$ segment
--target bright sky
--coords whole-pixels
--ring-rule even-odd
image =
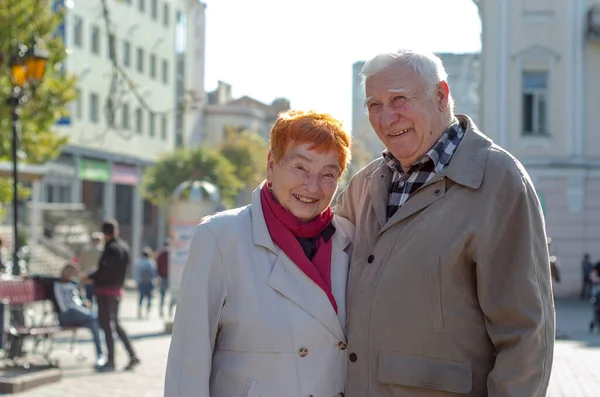
[[[400,47],[421,48],[435,52],[475,52],[481,49],[481,25],[477,8],[471,0],[226,0],[204,0],[207,4],[206,75],[206,91],[213,91],[219,80],[232,84],[234,98],[246,95],[267,103],[278,97],[289,98],[292,108],[317,110],[331,113],[342,120],[347,127],[351,128],[352,64],[357,61],[365,60],[379,52],[393,50]]]

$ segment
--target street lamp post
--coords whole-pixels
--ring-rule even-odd
[[[20,273],[19,257],[18,214],[18,153],[20,121],[20,107],[30,99],[41,82],[45,73],[48,57],[48,53],[39,47],[36,39],[34,38],[30,47],[21,44],[16,47],[9,64],[13,86],[11,94],[7,101],[11,109],[12,135],[12,155],[13,177],[13,249],[12,272],[16,275]]]

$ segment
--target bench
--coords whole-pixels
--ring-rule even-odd
[[[77,337],[76,332],[81,327],[75,326],[64,327],[59,325],[52,304],[43,287],[36,281],[32,279],[23,279],[18,277],[2,276],[0,280],[0,299],[2,310],[0,314],[1,321],[0,346],[5,351],[4,359],[13,365],[17,365],[17,359],[25,357],[24,367],[29,367],[30,355],[40,356],[51,366],[57,366],[57,362],[50,357],[54,349],[55,335],[64,332],[71,332],[69,352],[75,355],[79,361],[86,358],[75,349]],[[8,329],[4,328],[4,305],[8,305],[10,317]],[[28,338],[34,342],[29,356],[24,350],[23,344]],[[37,302],[41,303],[42,313],[37,313],[30,306]]]

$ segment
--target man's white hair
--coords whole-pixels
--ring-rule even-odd
[[[365,85],[368,78],[389,67],[400,64],[409,66],[417,75],[423,78],[427,94],[431,99],[434,95],[436,90],[436,86],[443,81],[447,82],[448,76],[441,59],[434,54],[430,52],[405,49],[400,49],[393,52],[381,53],[366,62],[361,71],[363,94],[365,91]],[[450,109],[454,109],[454,102],[451,96],[449,96],[449,104]]]

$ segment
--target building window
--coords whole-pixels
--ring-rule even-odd
[[[114,34],[109,34],[108,43],[108,50],[109,59],[114,62],[118,61],[117,60],[116,51],[116,40]]]
[[[523,125],[523,135],[548,135],[547,114],[548,78],[548,72],[529,72],[523,72],[523,95],[522,99]]]
[[[156,55],[152,54],[150,56],[150,77],[153,79],[157,78],[156,77],[156,66],[157,60]]]
[[[128,130],[130,129],[130,109],[128,104],[123,104],[122,109],[122,128]]]
[[[144,11],[145,13],[145,0],[138,0],[138,7],[139,11],[143,13]]]
[[[161,136],[162,140],[167,140],[168,132],[168,121],[167,117],[163,115],[161,118]]]
[[[162,81],[164,84],[168,84],[169,78],[168,79],[169,67],[168,60],[164,59],[163,58],[162,65]]]
[[[82,102],[83,100],[81,91],[78,87],[76,90],[76,98],[73,105],[73,111],[75,118],[80,119],[82,118]]]
[[[150,137],[154,137],[155,135],[155,114],[151,112],[149,114],[149,133]]]
[[[131,43],[127,41],[123,41],[123,62],[124,66],[129,67],[131,64]]]
[[[99,121],[99,98],[98,94],[92,93],[90,95],[90,121],[94,123],[98,123]]]
[[[158,20],[158,0],[150,0],[151,2],[151,18],[154,20]]]
[[[136,126],[135,124],[136,133],[141,134],[143,133],[143,111],[141,108],[137,108],[136,111]]]
[[[170,22],[170,8],[168,3],[164,3],[163,6],[163,25],[166,27],[168,27]]]
[[[73,34],[74,38],[73,39],[74,45],[80,48],[84,47],[83,46],[83,20],[80,16],[74,15],[73,24]]]
[[[100,54],[100,29],[97,25],[93,25],[91,29],[91,49],[92,53],[96,54]]]
[[[144,49],[140,47],[138,47],[137,50],[137,68],[138,72],[143,73],[144,71],[144,58],[145,54],[144,53]]]

